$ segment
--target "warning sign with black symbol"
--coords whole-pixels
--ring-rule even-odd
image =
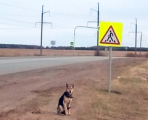
[[[107,44],[116,44],[120,45],[120,43],[113,28],[111,25],[109,28],[100,42],[100,43]]]

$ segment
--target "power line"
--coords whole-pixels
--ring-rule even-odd
[[[73,14],[69,14],[57,13],[53,13],[55,12],[51,13],[52,14],[60,15],[71,16],[83,16],[84,17],[85,16],[90,17],[90,15],[86,15],[78,14],[80,15]]]
[[[68,22],[51,16],[51,18],[59,21],[64,22],[69,24],[74,25],[74,23]],[[70,14],[61,14],[61,15],[70,15]],[[78,16],[87,16],[87,15],[78,15]],[[89,17],[91,17],[90,15]],[[77,16],[77,15],[74,15]],[[52,14],[52,13],[51,13]],[[58,13],[57,14],[58,14]],[[72,14],[71,15],[72,15]]]
[[[3,19],[13,21],[25,23],[30,24],[35,24],[30,22],[21,21],[10,19],[0,17],[0,19]]]
[[[57,31],[52,31],[52,29],[50,29],[50,32],[57,33],[65,34],[69,36],[73,36],[73,30],[72,33],[58,29]],[[89,36],[85,35],[81,35],[79,34],[76,36],[83,37],[92,37],[94,35]],[[45,29],[47,29],[46,27]],[[48,28],[48,30],[49,30],[49,29]]]
[[[18,6],[16,6],[4,3],[0,2],[0,4],[7,6],[18,8],[22,9],[29,10],[37,12],[41,12],[39,10],[29,9],[31,8],[26,8]],[[90,17],[94,17],[89,15],[84,15],[80,14],[78,15],[74,14],[70,14],[56,13],[52,13],[50,14],[60,15],[73,16],[83,16],[83,17],[85,16]]]
[[[51,18],[59,21],[64,22],[68,24],[70,24],[74,26],[75,26],[74,23],[68,22],[57,18],[51,17]]]
[[[15,26],[20,26],[33,28],[35,27],[28,26],[18,25],[5,23],[0,23],[1,24],[3,24]]]
[[[4,29],[8,30],[8,29],[12,30],[16,29],[21,30],[19,29],[24,30],[26,30],[27,29],[27,30],[31,28],[1,28],[0,27],[0,31],[1,29],[6,30]]]
[[[55,28],[59,29],[57,28],[68,29],[72,29],[73,31],[74,27],[65,27],[53,26],[53,30]]]
[[[16,15],[4,14],[0,14],[0,15],[7,16],[13,16],[17,17],[15,16],[20,17],[41,17],[39,16],[30,16],[20,15]]]
[[[21,7],[8,4],[2,3],[0,1],[0,4],[12,7],[23,9],[28,10],[35,11],[36,12],[40,12],[40,11],[32,9]]]
[[[56,18],[50,17],[53,19],[63,22],[73,25],[75,24],[68,22],[67,22],[63,20]]]

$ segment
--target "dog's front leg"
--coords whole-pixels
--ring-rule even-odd
[[[68,108],[68,114],[71,115],[70,108]]]
[[[68,114],[70,115],[71,114],[70,110],[71,106],[70,105],[72,101],[72,99],[69,100],[68,109]]]
[[[65,102],[62,104],[64,105],[65,115],[68,115],[67,106]]]

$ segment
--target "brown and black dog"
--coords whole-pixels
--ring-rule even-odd
[[[70,107],[71,109],[70,105],[72,101],[73,96],[72,98],[72,96],[74,87],[74,84],[67,84],[66,82],[66,90],[60,98],[59,101],[57,109],[57,114],[61,114],[70,115],[71,114],[70,111]]]

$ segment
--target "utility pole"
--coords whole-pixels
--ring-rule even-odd
[[[137,33],[141,33],[140,40],[140,54],[141,56],[141,52],[142,40],[142,32],[138,32],[137,31],[133,32],[128,32],[131,33],[135,33],[135,37],[136,35],[137,36]],[[135,42],[135,48],[136,50],[137,44],[137,37],[136,37]],[[135,55],[136,55],[136,51],[135,50]]]
[[[99,53],[99,45],[98,47],[99,41],[98,43],[99,39],[99,2],[98,5],[98,13],[97,26],[97,56]]]
[[[40,50],[40,54],[42,57],[42,39],[43,27],[43,6],[42,4],[42,8],[41,19],[41,37]]]
[[[136,56],[137,46],[137,17],[135,23],[136,24],[132,23],[130,23],[136,25],[135,26],[135,32],[131,32],[131,33],[135,33],[135,54]]]
[[[99,45],[98,39],[99,41],[99,2],[98,4],[98,11],[93,9],[90,10],[92,10],[96,12],[97,12],[97,56],[99,52],[99,47],[98,43]]]
[[[135,54],[136,56],[137,46],[137,18],[136,18],[135,31]]]
[[[36,22],[35,25],[36,27],[36,23],[41,23],[41,37],[40,50],[40,54],[42,57],[42,42],[43,34],[42,36],[43,32],[43,23],[50,24],[51,24],[52,27],[52,23],[50,22],[43,22],[43,14],[47,13],[48,12],[50,15],[50,11],[45,12],[43,12],[43,8],[44,6],[42,4],[42,9],[41,18],[41,22]]]
[[[140,54],[141,56],[141,52],[142,40],[142,33],[141,31],[140,43]]]

